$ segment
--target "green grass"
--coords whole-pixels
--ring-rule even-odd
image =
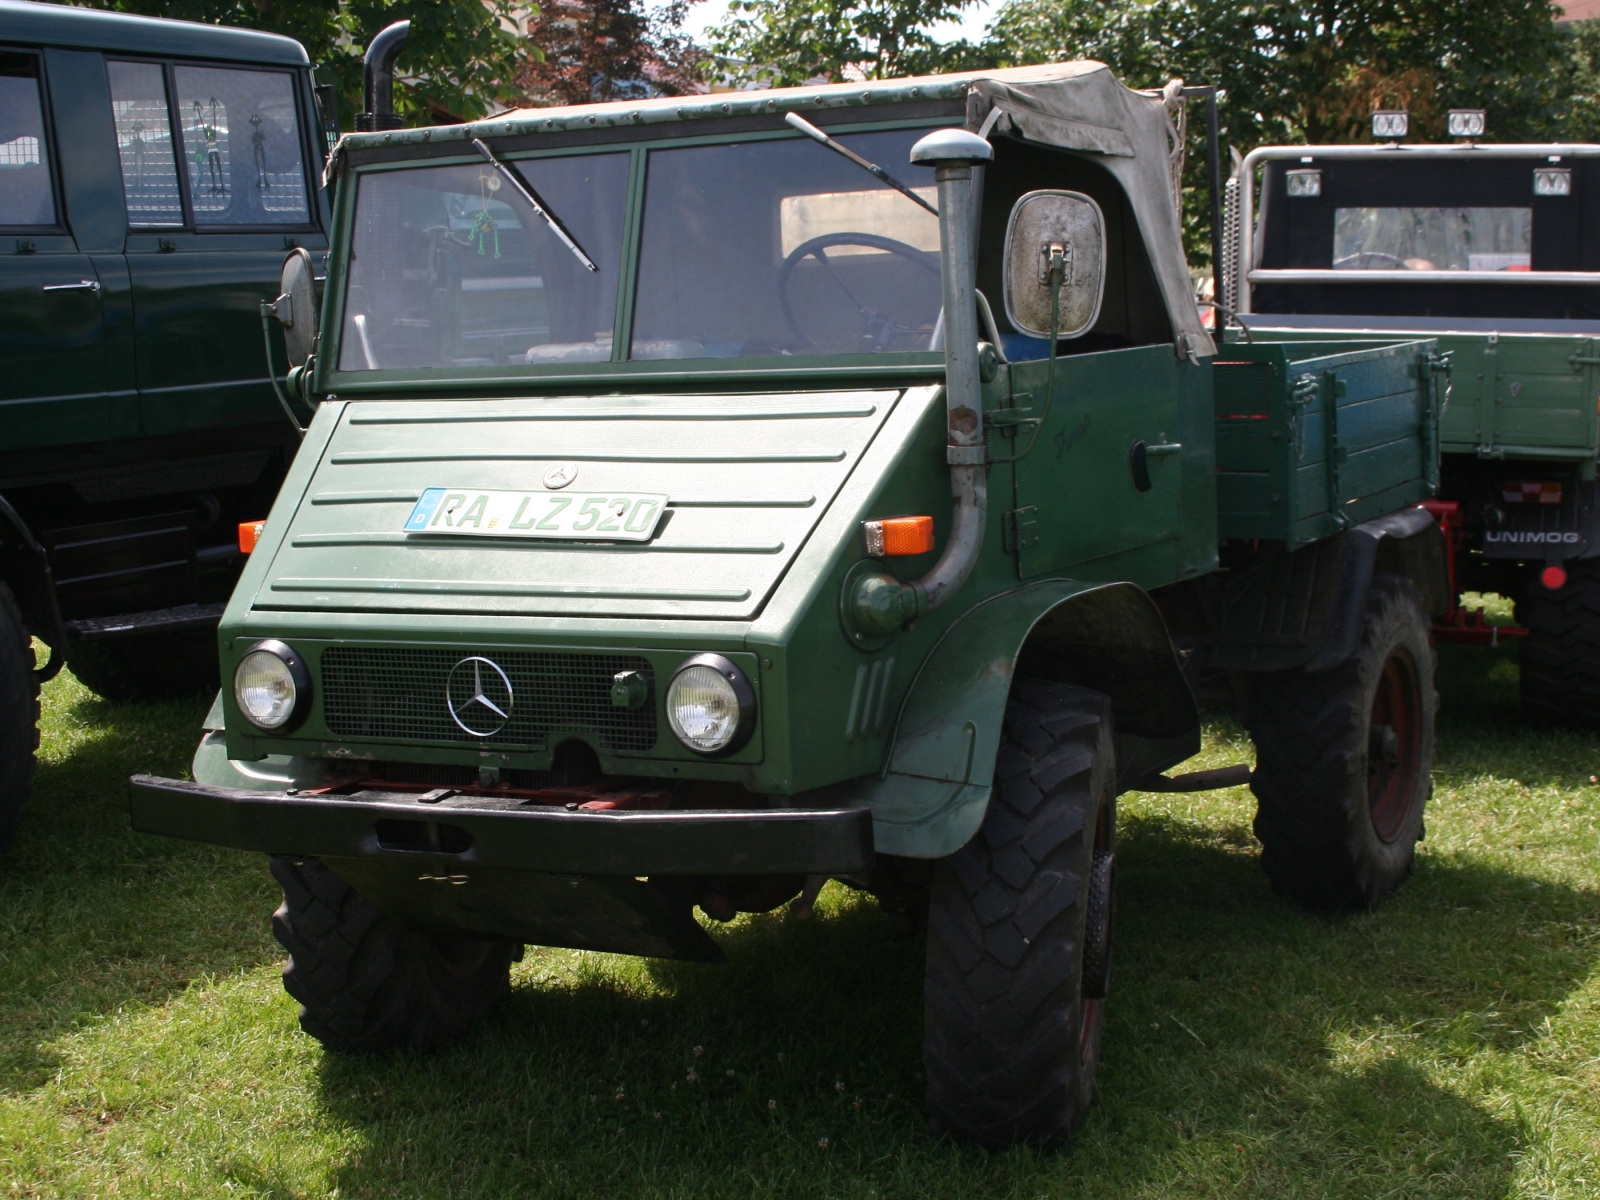
[[[1082,1137],[1068,1152],[989,1154],[930,1142],[919,1109],[919,947],[895,940],[874,906],[833,885],[812,922],[754,916],[718,932],[730,962],[717,968],[533,949],[516,969],[512,999],[481,1031],[437,1057],[335,1058],[298,1032],[267,923],[277,899],[260,858],[132,835],[124,815],[122,781],[132,771],[184,772],[205,705],[110,706],[63,677],[47,687],[44,744],[34,803],[0,881],[0,1195],[463,1197],[545,1196],[1138,1197],[1588,1197],[1600,1193],[1600,737],[1530,731],[1515,719],[1515,651],[1448,653],[1435,795],[1417,875],[1381,913],[1334,920],[1306,915],[1272,898],[1256,863],[1246,791],[1123,798],[1118,961],[1098,1101]],[[1248,743],[1236,726],[1210,724],[1204,766],[1248,758]]]

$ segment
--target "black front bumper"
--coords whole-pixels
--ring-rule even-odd
[[[691,898],[674,880],[745,875],[844,875],[865,872],[873,863],[871,814],[865,808],[818,810],[573,811],[506,798],[455,795],[430,803],[411,793],[366,790],[347,795],[306,796],[219,787],[136,774],[130,780],[130,813],[134,830],[239,849],[322,859],[367,897],[408,926],[441,933],[473,932],[534,943],[665,957],[716,959],[721,954],[690,914]]]

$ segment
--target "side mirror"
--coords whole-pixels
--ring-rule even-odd
[[[1006,234],[1003,269],[1005,311],[1013,328],[1039,338],[1049,338],[1052,324],[1051,266],[1053,255],[1061,260],[1062,272],[1057,319],[1057,339],[1078,337],[1092,328],[1100,311],[1105,281],[1105,225],[1101,209],[1091,197],[1071,191],[1040,190],[1029,193],[1017,201],[1011,213]]]
[[[318,316],[313,266],[310,253],[304,247],[297,247],[285,258],[280,278],[280,296],[268,306],[268,311],[284,329],[286,353],[291,367],[301,367],[311,355],[318,326]]]

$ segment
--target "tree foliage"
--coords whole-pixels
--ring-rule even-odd
[[[683,33],[682,25],[690,0],[675,0],[655,10],[646,10],[635,0],[549,0],[529,25],[529,39],[543,54],[525,66],[520,83],[534,104],[582,104],[650,94],[680,95],[694,89],[702,54]]]
[[[1492,133],[1499,141],[1546,135],[1560,123],[1564,102],[1560,86],[1566,43],[1554,23],[1556,9],[1550,0],[1276,0],[1247,4],[1224,0],[1010,0],[992,28],[991,57],[995,63],[1024,63],[1089,57],[1105,61],[1133,86],[1153,86],[1172,76],[1225,88],[1220,114],[1227,138],[1242,149],[1269,142],[1334,142],[1364,139],[1373,108],[1404,107],[1413,114],[1413,136],[1443,138],[1445,113],[1451,107],[1486,107]]]
[[[297,0],[84,0],[86,6],[144,15],[251,28],[293,37],[304,45],[322,81],[338,86],[342,126],[348,129],[362,106],[362,61],[366,45],[382,28],[397,20],[410,19],[413,27],[398,63],[396,104],[411,125],[440,119],[476,117],[521,100],[516,81],[531,47],[512,25],[513,0]]]
[[[733,74],[778,86],[798,85],[814,79],[887,78],[924,73],[945,66],[965,49],[941,46],[928,34],[930,26],[956,17],[972,0],[793,0],[732,0],[727,20],[710,31],[712,52],[734,63]]]

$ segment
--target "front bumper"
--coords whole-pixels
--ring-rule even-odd
[[[245,850],[321,858],[368,898],[407,926],[439,933],[476,933],[533,943],[654,956],[715,960],[721,954],[694,919],[680,879],[743,875],[848,875],[866,871],[873,863],[872,821],[867,808],[829,809],[578,811],[498,797],[451,795],[431,802],[414,793],[368,790],[346,795],[301,796],[137,775],[130,779],[130,814],[134,830]]]

